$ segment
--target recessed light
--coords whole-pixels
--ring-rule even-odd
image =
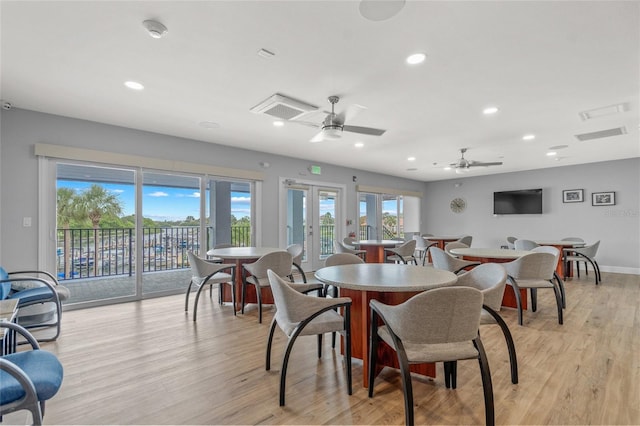
[[[552,157],[552,156],[556,156],[557,154],[556,152],[552,151],[548,152],[547,151],[546,155]]]
[[[364,147],[364,143],[360,142],[358,142],[354,144],[354,147],[359,148],[360,148]]]
[[[416,159],[416,157],[411,156],[406,159],[409,161],[415,161]]]
[[[522,137],[522,140],[529,141],[536,139],[534,134],[527,134]]]
[[[549,147],[549,150],[554,151],[554,150],[558,150],[568,148],[568,145],[559,145],[555,146]]]
[[[413,171],[417,171],[417,168],[407,168],[406,171],[411,171],[409,172]]]
[[[496,113],[500,110],[497,107],[493,106],[489,107],[487,107],[483,110],[483,114],[487,115],[491,115]]]
[[[274,121],[273,124],[273,126],[277,127],[281,127],[284,126],[284,122],[282,121]]]
[[[201,127],[209,129],[219,128],[220,126],[219,124],[211,121],[203,121],[199,123],[198,123]]]
[[[133,90],[137,90],[139,91],[144,89],[144,87],[141,83],[134,81],[127,81],[123,84],[127,87]]]
[[[446,168],[445,166],[443,170],[447,171],[451,170],[451,167],[447,166]]]
[[[426,57],[427,56],[423,53],[417,53],[411,55],[407,57],[406,62],[411,65],[414,65],[419,64],[425,61]]]

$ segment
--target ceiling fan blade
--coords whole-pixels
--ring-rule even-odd
[[[368,108],[364,106],[356,104],[351,104],[347,109],[336,116],[337,122],[344,123],[353,120],[358,114]]]
[[[311,140],[310,138],[310,142],[314,143],[323,141],[324,139],[324,133],[323,131],[319,131]]]
[[[343,128],[344,131],[369,135],[379,136],[385,133],[386,131],[387,130],[367,127],[356,126],[344,125]]]
[[[500,162],[472,162],[468,165],[471,167],[482,166],[480,167],[494,166],[501,165],[504,163]]]

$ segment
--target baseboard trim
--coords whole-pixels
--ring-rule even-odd
[[[600,266],[600,271],[603,272],[619,273],[624,274],[640,275],[640,268],[625,267],[613,266]]]

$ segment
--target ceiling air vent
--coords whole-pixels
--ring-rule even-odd
[[[596,139],[622,135],[627,134],[625,126],[622,127],[604,130],[588,133],[579,134],[574,136],[579,140],[584,141]]]
[[[586,111],[580,112],[579,115],[584,121],[605,116],[625,112],[629,110],[629,105],[626,103],[622,103],[618,104],[594,109]]]
[[[258,114],[265,114],[284,120],[291,120],[309,112],[317,110],[318,106],[311,105],[280,94],[274,94],[274,95],[263,101],[249,110]]]

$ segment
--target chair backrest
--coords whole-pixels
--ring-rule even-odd
[[[413,239],[412,240],[406,241],[393,249],[391,250],[403,257],[407,256],[411,256],[414,254],[416,246],[417,241]]]
[[[592,259],[596,256],[598,248],[599,248],[600,241],[599,239],[596,243],[579,248],[573,248],[571,249],[573,252],[580,253]]]
[[[584,243],[585,242],[584,239],[583,239],[579,237],[566,237],[561,240],[562,241],[569,241],[580,242]]]
[[[251,273],[255,277],[259,279],[268,277],[267,271],[271,270],[276,274],[280,276],[287,276],[291,274],[291,270],[293,265],[292,256],[288,251],[276,251],[264,255],[255,262],[246,264],[243,265],[245,269]]]
[[[313,303],[314,297],[303,294],[293,288],[274,271],[269,269],[267,273],[276,309],[276,317],[285,321],[281,323],[296,323],[306,319],[308,310],[308,303]]]
[[[505,269],[501,264],[493,263],[484,263],[465,273],[459,276],[455,286],[460,286],[476,288],[482,292],[484,299],[484,304],[495,311],[499,311],[501,307],[505,287],[507,278],[507,273]]]
[[[429,241],[425,238],[423,236],[415,235],[414,234],[413,239],[416,240],[416,250],[424,250],[437,243],[435,242]]]
[[[352,237],[345,237],[343,240],[344,245],[345,245],[350,248],[355,249],[355,247],[354,243],[356,243],[356,239]]]
[[[352,264],[359,264],[364,263],[363,259],[356,255],[349,253],[334,253],[325,259],[325,266],[327,267],[332,266]]]
[[[470,247],[472,243],[472,236],[468,235],[466,235],[457,240],[457,242],[459,242],[465,244]]]
[[[286,249],[286,251],[290,253],[292,256],[292,262],[298,265],[300,265],[302,261],[303,251],[303,246],[300,244],[290,244]]]
[[[334,242],[335,253],[347,253],[354,254],[359,253],[359,251],[348,247],[343,242],[336,240]]]
[[[213,264],[202,259],[189,250],[187,254],[192,273],[193,278],[204,278],[212,273],[216,270]]]
[[[453,241],[455,242],[450,242],[445,245],[445,251],[450,254],[450,250],[456,248],[469,248],[469,245],[462,243],[458,241]]]
[[[558,262],[560,255],[560,249],[559,251],[556,247],[550,246],[539,246],[532,249],[531,250],[532,252],[543,253],[549,253],[554,255],[556,259],[556,263]]]
[[[428,249],[431,255],[433,268],[445,270],[452,272],[456,272],[468,263],[450,254],[436,246],[433,246]]]
[[[557,265],[557,259],[553,254],[549,253],[532,252],[511,262],[503,263],[508,275],[516,279],[534,279],[551,280],[554,276],[553,274]]]
[[[514,244],[516,250],[531,250],[539,246],[538,244],[531,240],[521,239],[517,239]]]
[[[453,343],[473,340],[477,337],[483,300],[481,291],[468,287],[443,287],[419,293],[400,305],[384,307],[385,322],[401,340],[406,342],[430,344]],[[372,300],[370,304],[379,306],[377,301]]]

